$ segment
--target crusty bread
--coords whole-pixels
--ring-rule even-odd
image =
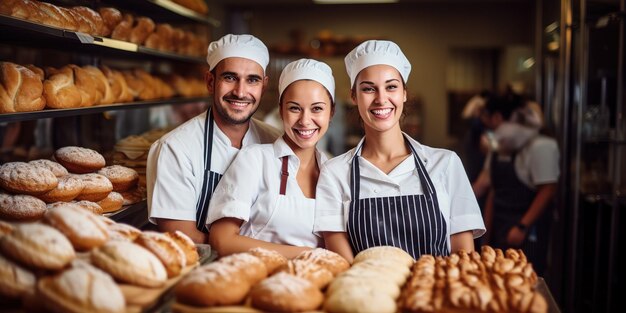
[[[233,265],[233,266],[239,270],[245,279],[247,279],[250,284],[253,285],[267,277],[268,273],[264,263],[261,260],[261,259],[249,253],[237,253],[230,255],[226,256],[220,259],[219,262]]]
[[[348,269],[350,265],[345,259],[338,254],[329,250],[321,248],[316,248],[311,250],[305,251],[299,254],[296,259],[306,260],[317,264],[329,270],[333,275],[337,275],[342,272]]]
[[[0,254],[0,298],[6,297],[7,298],[19,298],[27,292],[34,290],[36,279],[34,275],[28,270],[19,265]]]
[[[37,284],[37,293],[43,301],[47,309],[57,313],[64,313],[68,312],[73,313],[91,312],[98,313],[119,313],[126,312],[126,305],[124,296],[120,288],[109,275],[91,266],[81,266],[69,269],[55,276],[49,276],[41,278]]]
[[[47,79],[43,82],[43,95],[45,98],[47,107],[54,109],[74,108],[82,106],[82,94],[80,90],[75,84],[74,73],[71,67],[65,65],[62,69],[49,68],[51,67],[46,68],[46,75]]]
[[[76,198],[76,200],[85,200],[89,201],[96,202],[100,201],[104,199],[109,195],[112,190],[112,185],[109,180],[105,177],[99,174],[92,173],[77,175],[75,175],[83,181],[84,187],[82,191]]]
[[[333,279],[333,274],[329,270],[322,266],[309,260],[295,259],[293,260],[289,260],[288,263],[279,268],[276,272],[284,272],[307,280],[315,286],[320,289],[325,288]]]
[[[114,165],[110,166],[107,166],[99,170],[98,174],[102,175],[108,178],[111,182],[113,186],[113,190],[120,192],[129,190],[136,187],[139,179],[139,175],[135,170],[128,167],[123,166],[119,165]]]
[[[127,224],[121,223],[116,223],[108,225],[108,229],[109,237],[111,241],[128,241],[133,242],[141,233],[141,231],[133,226]]]
[[[99,82],[90,73],[79,66],[70,63],[69,67],[73,70],[74,76],[74,82],[76,86],[81,94],[81,107],[88,107],[97,104],[99,100],[98,95],[98,88]]]
[[[144,248],[132,242],[120,241],[109,241],[108,243],[92,251],[91,256],[91,260],[93,264],[111,275],[116,279],[123,282],[146,287],[158,287],[163,285],[167,279],[167,274],[165,268],[156,256]]]
[[[318,308],[322,304],[324,297],[320,290],[307,280],[299,277],[284,273],[279,273],[262,281],[252,288],[249,295],[253,307],[272,312],[295,312],[312,311]]]
[[[105,27],[104,31],[102,35],[106,37],[111,35],[113,30],[122,20],[122,15],[120,11],[114,8],[110,7],[100,7],[98,11],[103,20]]]
[[[70,202],[75,205],[76,205],[81,208],[88,211],[98,215],[103,214],[104,210],[98,203],[91,201],[86,200],[82,200],[80,201],[76,201]]]
[[[165,268],[169,278],[174,277],[179,275],[186,264],[186,259],[185,254],[179,246],[169,237],[165,234],[151,231],[144,231],[134,242],[138,244],[153,253],[161,262]]]
[[[84,70],[91,75],[95,82],[96,96],[94,104],[98,105],[103,104],[111,104],[116,100],[113,94],[108,80],[105,76],[100,69],[94,66],[83,66],[83,70]]]
[[[82,180],[75,175],[66,175],[58,178],[58,185],[53,189],[43,194],[36,196],[47,203],[64,202],[68,202],[74,200],[83,191],[84,187]]]
[[[140,45],[143,45],[148,36],[154,31],[156,26],[153,20],[147,17],[137,17],[135,20],[135,24],[133,28],[130,33],[130,42]]]
[[[90,31],[87,33],[96,36],[103,36],[106,32],[106,27],[102,18],[99,13],[87,7],[83,6],[76,6],[71,8],[72,11],[83,18],[87,21],[89,21]]]
[[[67,175],[68,171],[63,166],[56,162],[46,159],[37,159],[39,160],[34,160],[27,163],[29,164],[36,167],[42,167],[47,169],[51,171],[55,176],[59,178]]]
[[[129,102],[133,100],[133,96],[131,93],[124,77],[120,71],[110,69],[106,66],[101,66],[100,68],[105,76],[107,77],[110,86],[111,92],[115,100],[113,101],[116,103],[120,103]]]
[[[47,211],[43,219],[45,223],[61,231],[70,241],[77,251],[84,251],[89,250],[104,244],[108,238],[108,232],[107,225],[102,221],[93,213],[78,207],[67,202],[66,205],[59,205]]]
[[[106,213],[113,212],[117,211],[121,209],[123,205],[124,199],[120,193],[113,191],[107,195],[107,197],[97,202],[98,205],[102,208],[102,212],[100,213]]]
[[[187,235],[180,231],[177,230],[173,232],[168,232],[164,234],[171,238],[181,249],[184,252],[187,266],[196,264],[199,259],[199,255],[195,243]]]
[[[250,251],[247,252],[261,259],[264,263],[267,269],[269,275],[273,274],[277,269],[283,266],[287,265],[288,259],[281,254],[274,250],[266,249],[259,247],[248,250]]]
[[[11,233],[0,238],[0,252],[21,263],[30,267],[48,270],[60,270],[69,264],[75,257],[75,253],[71,243],[63,234],[54,228],[43,224],[35,223],[29,223],[27,224],[18,224]]]
[[[58,184],[58,179],[51,171],[45,168],[38,167],[22,162],[9,162],[0,166],[0,187],[8,191],[19,194],[38,195],[49,191],[55,188]]]
[[[39,199],[29,195],[12,195],[0,192],[0,219],[12,221],[26,222],[39,220],[46,213],[46,204]]]
[[[0,62],[0,113],[26,112],[42,110],[46,104],[46,100],[43,94],[43,85],[40,76],[35,73],[31,70],[23,66],[14,63],[6,62]]]
[[[390,246],[377,246],[362,251],[357,254],[353,261],[353,265],[367,259],[376,258],[392,258],[397,260],[406,264],[406,266],[411,266],[415,261],[408,253],[401,249],[396,247]]]
[[[86,148],[73,146],[66,146],[56,150],[53,158],[71,172],[79,174],[87,173],[91,173],[99,170],[106,165],[105,159],[101,154],[94,150]]]
[[[328,295],[324,303],[324,311],[329,313],[340,312],[369,312],[392,313],[397,312],[397,304],[393,298],[368,285],[361,285],[359,286],[349,286],[352,288],[342,288]]]
[[[131,32],[133,28],[134,21],[134,17],[129,14],[124,14],[121,21],[116,25],[111,34],[111,38],[114,39],[124,41],[129,41]]]
[[[205,307],[242,304],[251,287],[250,282],[243,277],[240,269],[230,264],[223,263],[218,261],[200,267],[191,272],[182,279],[175,287],[175,294],[178,302],[191,305]]]

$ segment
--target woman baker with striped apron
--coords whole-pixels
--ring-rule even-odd
[[[451,151],[424,146],[401,131],[400,121],[407,98],[406,84],[411,68],[410,63],[396,44],[389,41],[370,40],[363,43],[350,52],[344,60],[351,83],[351,96],[358,109],[365,133],[364,137],[355,148],[325,163],[322,169],[317,187],[316,209],[314,231],[322,234],[327,248],[340,254],[350,261],[357,253],[370,247],[387,245],[401,248],[417,259],[424,254],[443,256],[462,249],[469,251],[474,249],[473,238],[481,236],[485,231],[483,220],[475,197],[459,157]]]

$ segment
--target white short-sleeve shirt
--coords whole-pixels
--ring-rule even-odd
[[[147,162],[147,184],[149,219],[151,223],[156,223],[155,218],[161,218],[192,221],[196,221],[196,207],[202,187],[204,175],[204,144],[206,112],[193,118],[162,137],[151,146]],[[214,122],[213,144],[211,160],[211,170],[218,173],[223,174],[229,166],[239,151],[239,149],[232,147],[230,140]],[[242,146],[263,143],[271,143],[281,134],[278,130],[256,119],[251,119],[250,126],[243,139]]]
[[[474,237],[479,237],[486,231],[478,204],[460,159],[454,152],[448,150],[434,148],[422,145],[405,134],[411,144],[422,161],[434,185],[437,195],[439,206],[446,221],[448,234],[453,234],[466,231],[473,231]],[[344,154],[330,160],[324,164],[318,182],[316,194],[316,216],[314,231],[319,232],[327,231],[336,232],[345,232],[351,199],[350,184],[350,177],[352,162],[355,152],[364,143],[364,137],[358,146]],[[419,180],[414,160],[411,155],[402,162],[387,175],[362,157],[360,161],[360,198],[400,196],[419,194],[424,194],[423,187]],[[449,235],[448,246],[450,246]]]
[[[285,232],[273,235],[258,235],[270,220],[276,220],[273,216],[275,212],[280,193],[282,157],[288,155],[288,175],[285,195],[296,198],[296,207],[288,209],[298,211],[314,200],[305,197],[295,179],[301,162],[281,136],[273,144],[253,145],[243,148],[239,153],[220,181],[213,194],[210,204],[206,222],[208,226],[219,219],[227,217],[240,219],[244,222],[241,227],[240,234],[251,237],[265,239],[271,238],[273,242],[282,244],[303,245],[303,242],[317,242],[316,236],[313,232],[314,211],[314,205],[311,205],[311,214],[294,214],[290,224],[275,226]],[[316,153],[316,159],[320,168],[327,159],[326,155],[318,149]],[[308,225],[308,229],[304,229],[303,225]],[[302,221],[295,219],[307,219]],[[290,229],[295,227],[300,229]]]

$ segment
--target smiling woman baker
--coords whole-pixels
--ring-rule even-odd
[[[451,151],[429,147],[421,144],[401,131],[400,120],[407,97],[406,83],[412,66],[394,42],[371,40],[360,44],[346,56],[345,63],[351,82],[352,101],[357,105],[366,135],[355,148],[325,163],[321,172],[317,187],[315,231],[322,233],[327,248],[340,254],[350,261],[356,253],[374,246],[389,245],[401,248],[417,259],[423,254],[444,256],[462,249],[469,251],[474,249],[473,238],[482,235],[485,229],[478,205],[459,157]]]
[[[289,258],[294,257],[303,251],[320,246],[322,239],[313,233],[316,187],[321,165],[327,158],[315,145],[325,135],[334,112],[334,80],[330,67],[324,63],[309,59],[300,59],[287,65],[281,74],[279,81],[279,105],[285,133],[272,144],[254,145],[241,150],[217,186],[210,204],[207,225],[210,229],[209,242],[218,252],[220,256],[246,251],[254,247],[262,247],[275,250]]]

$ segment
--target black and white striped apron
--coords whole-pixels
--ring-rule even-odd
[[[350,206],[347,222],[347,231],[350,243],[354,254],[371,247],[387,245],[398,247],[409,253],[416,259],[425,254],[430,254],[436,256],[449,256],[447,225],[439,206],[435,188],[423,164],[412,145],[406,141],[413,155],[420,182],[423,187],[424,194],[359,199],[360,190],[359,147],[356,151],[352,163],[350,188],[352,200]]]
[[[201,194],[196,207],[196,228],[204,233],[208,233],[208,229],[205,224],[208,212],[209,203],[213,193],[218,183],[222,176],[221,174],[211,171],[211,162],[213,135],[214,119],[210,107],[207,111],[205,120],[204,141],[204,176],[201,190]]]

